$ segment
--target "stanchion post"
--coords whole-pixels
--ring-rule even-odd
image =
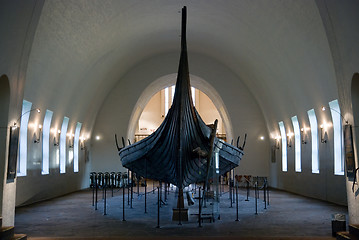
[[[234,192],[235,184],[235,176],[234,167],[232,170],[232,180],[233,184],[232,193],[232,202],[235,203],[235,190]]]
[[[159,193],[160,199],[159,204],[160,202],[160,207],[162,207],[162,183],[163,182],[159,181]]]
[[[232,203],[232,186],[231,188],[232,173],[231,175],[232,172],[233,171],[229,170],[229,176],[228,180],[229,186],[229,200],[230,198]],[[231,203],[231,208],[232,206],[232,205]]]
[[[233,192],[232,184],[232,180],[230,176],[229,182],[230,188],[229,192],[230,198],[230,208],[234,207],[232,205],[233,202],[232,201],[232,190]]]
[[[264,202],[265,206],[264,209],[267,209],[266,192],[267,184],[265,180],[264,185]]]
[[[202,211],[201,206],[201,201],[202,203],[201,199],[202,201],[201,196],[201,187],[199,187],[199,199],[198,197],[199,201],[199,208],[198,219],[199,227],[202,227],[201,222],[201,209]]]
[[[98,187],[96,182],[95,186],[96,190],[95,188],[95,210],[97,210],[98,195]]]
[[[104,190],[104,215],[107,215],[106,210],[106,187],[107,187],[105,183]]]
[[[127,197],[128,205],[130,205],[130,182],[129,171],[128,169],[128,173],[127,180],[128,178],[127,187],[128,191],[126,192],[128,192]]]
[[[269,200],[269,188],[267,184],[267,204],[270,205]]]
[[[167,202],[167,191],[168,193],[167,188],[167,183],[165,183],[165,202]]]
[[[236,185],[236,220],[234,221],[239,221],[239,215],[238,217],[239,213],[238,198],[238,185]]]
[[[257,190],[258,192],[257,186],[258,188],[257,184],[258,184],[256,180],[255,185],[255,215],[257,215],[258,214],[257,209]]]
[[[145,213],[147,213],[147,179],[145,179]]]
[[[137,192],[138,190],[137,195],[139,198],[139,193],[140,195],[139,190],[140,186],[139,181],[139,176],[137,179]]]
[[[182,204],[179,204],[179,221],[178,225],[182,225],[181,220],[181,212]],[[182,194],[181,198],[183,198],[183,191],[181,190],[179,190],[179,194]]]
[[[95,198],[95,187],[93,184],[92,189],[92,206],[94,206]]]
[[[131,190],[130,205],[131,210],[133,207],[132,208],[133,194],[133,172],[131,172]]]
[[[126,221],[125,218],[125,185],[123,185],[123,220],[121,221]]]

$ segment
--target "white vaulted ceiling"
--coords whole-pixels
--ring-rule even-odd
[[[214,59],[226,66],[246,85],[257,101],[270,128],[283,118],[305,112],[314,107],[313,103],[327,102],[337,97],[337,92],[334,67],[326,33],[315,1],[299,1],[295,0],[279,1],[256,0],[196,1],[170,1],[166,0],[146,1],[131,1],[67,0],[65,1],[45,1],[37,28],[28,64],[24,98],[48,109],[55,109],[58,115],[71,117],[87,124],[86,128],[91,128],[98,112],[106,97],[123,76],[141,62],[161,54],[179,52],[181,9],[185,4],[188,9],[188,22],[187,41],[189,53],[201,54]],[[226,85],[226,79],[220,79]]]

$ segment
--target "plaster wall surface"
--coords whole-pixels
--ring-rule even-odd
[[[1,3],[0,14],[0,30],[1,34],[0,55],[0,76],[6,74],[9,80],[10,93],[8,119],[6,121],[6,126],[9,126],[16,122],[21,114],[22,101],[26,76],[26,70],[36,28],[42,9],[43,1],[6,1]],[[9,226],[14,225],[16,181],[12,182],[6,182],[5,177],[5,171],[1,171],[0,176],[0,184],[2,184],[1,199],[0,213],[3,218],[3,224]],[[7,146],[5,152],[0,155],[2,159],[0,163],[4,164],[2,169],[7,169]]]
[[[79,165],[79,172],[75,173],[73,156],[74,148],[69,148],[69,138],[66,139],[66,148],[65,173],[60,173],[60,146],[54,146],[54,134],[50,132],[49,153],[49,174],[42,175],[43,148],[42,143],[43,140],[41,135],[39,144],[34,142],[40,132],[29,126],[28,131],[27,140],[28,144],[27,149],[27,171],[26,176],[21,176],[17,177],[16,196],[16,206],[25,205],[63,195],[87,187],[87,168],[88,162],[86,159],[87,155],[86,150],[79,147],[78,151]],[[39,114],[34,110],[30,116],[29,123],[32,124],[36,123],[36,126],[42,123],[46,111],[43,111]],[[68,131],[73,133],[76,122],[70,120]],[[55,127],[57,122],[53,123],[51,128]],[[56,135],[56,143],[58,140],[58,135]]]
[[[359,16],[357,13],[359,10],[359,4],[355,1],[348,1],[340,2],[332,0],[317,0],[316,3],[318,7],[327,36],[331,52],[336,76],[340,107],[342,111],[344,119],[349,121],[349,123],[353,125],[359,121],[353,117],[352,100],[354,100],[351,95],[352,89],[352,82],[353,74],[359,72],[359,46],[356,41],[359,37]],[[352,181],[346,180],[346,181],[349,215],[349,222],[359,224],[359,205],[358,184],[352,192]],[[358,136],[354,133],[354,146],[356,163],[356,167],[358,167]]]
[[[86,185],[88,170],[104,171],[121,169],[113,137],[114,133],[126,137],[132,113],[138,99],[149,84],[163,76],[175,73],[178,66],[179,52],[177,48],[180,18],[172,17],[186,3],[190,9],[188,29],[190,72],[206,81],[215,88],[225,104],[233,130],[233,137],[249,133],[245,156],[236,174],[270,175],[271,184],[276,187],[335,202],[343,202],[341,183],[344,177],[332,176],[332,139],[325,145],[320,146],[320,161],[321,173],[314,175],[310,173],[310,143],[302,147],[303,173],[294,173],[292,150],[288,151],[288,173],[281,173],[278,153],[276,163],[269,163],[270,149],[274,142],[268,139],[272,133],[278,133],[278,121],[284,121],[287,128],[292,128],[290,118],[296,114],[301,125],[309,125],[306,113],[311,107],[316,111],[319,123],[329,118],[328,113],[317,113],[321,106],[338,98],[344,117],[354,124],[351,102],[351,80],[354,72],[358,72],[359,60],[359,26],[358,5],[356,1],[317,0],[313,1],[229,1],[225,4],[218,2],[196,1],[192,2],[182,1],[171,2],[158,0],[158,7],[149,2],[109,1],[100,4],[92,1],[2,1],[0,11],[0,28],[2,35],[0,47],[0,75],[6,74],[10,81],[10,96],[8,126],[20,117],[23,97],[33,103],[34,107],[52,110],[54,114],[52,126],[60,126],[64,116],[70,117],[70,128],[74,128],[76,122],[81,122],[88,135],[102,135],[101,140],[88,142],[88,149],[93,148],[93,154],[89,156],[91,164],[84,164],[85,175],[82,186]],[[5,183],[3,170],[0,176],[3,182],[1,208],[5,223],[12,226],[14,213],[15,183]],[[347,181],[347,188],[350,222],[359,223],[359,203],[357,194],[351,192],[351,182]],[[31,165],[27,179],[31,184],[53,176],[32,176],[40,167]],[[34,193],[19,198],[18,204],[40,199],[42,189],[38,188]],[[35,158],[41,151],[35,147],[30,149],[29,154]],[[55,175],[53,181],[63,179],[61,175]],[[35,121],[42,121],[44,115],[38,115]],[[259,141],[259,135],[265,135],[266,141]],[[24,182],[19,189],[28,187]]]

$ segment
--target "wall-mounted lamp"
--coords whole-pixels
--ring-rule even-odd
[[[33,108],[35,109],[32,109],[22,114],[16,121],[16,123],[15,121],[13,126],[15,126],[13,127],[17,126],[17,123],[20,119],[21,121],[22,116],[35,110],[37,110],[35,111],[39,113],[42,111],[38,108]]]
[[[303,144],[307,144],[306,138],[307,134],[306,134],[309,129],[310,131],[310,128],[309,128],[303,127],[305,128],[301,128],[301,143]]]
[[[276,149],[280,149],[280,143],[279,142],[281,138],[281,136],[277,135],[275,138],[275,147]]]
[[[60,135],[61,131],[62,130],[54,129],[52,131],[54,135],[54,140],[53,138],[54,146],[59,146],[60,139]]]
[[[40,143],[42,130],[42,125],[39,124],[38,126],[34,125],[35,131],[34,136],[35,134],[35,138],[34,143]]]
[[[82,136],[81,138],[80,136],[80,148],[81,150],[85,150],[85,144],[86,138]]]
[[[293,134],[294,133],[290,132],[287,134],[287,147],[291,148],[292,144],[292,139],[291,141]]]
[[[320,125],[321,135],[321,143],[326,143],[327,141],[327,129],[330,125],[329,124],[324,122],[324,123]]]
[[[74,134],[71,132],[66,135],[69,137],[69,148],[73,148],[74,146]]]
[[[335,109],[334,109],[330,107],[328,107],[329,109],[339,114],[344,121],[345,121],[346,125],[349,125],[348,119],[347,121],[340,112]],[[326,110],[326,107],[324,106],[322,106],[321,110],[324,111]]]

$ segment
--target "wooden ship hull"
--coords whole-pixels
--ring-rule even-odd
[[[122,165],[138,175],[146,178],[173,184],[181,189],[192,183],[204,182],[210,178],[213,172],[210,170],[214,167],[220,175],[225,173],[238,166],[243,154],[243,149],[231,145],[215,137],[216,127],[217,123],[212,127],[207,126],[203,121],[194,106],[192,100],[190,84],[186,39],[186,7],[184,7],[182,13],[181,53],[175,92],[173,102],[163,122],[155,132],[146,138],[129,146],[119,149],[119,153]],[[212,160],[216,154],[213,153],[218,152],[217,160]]]

